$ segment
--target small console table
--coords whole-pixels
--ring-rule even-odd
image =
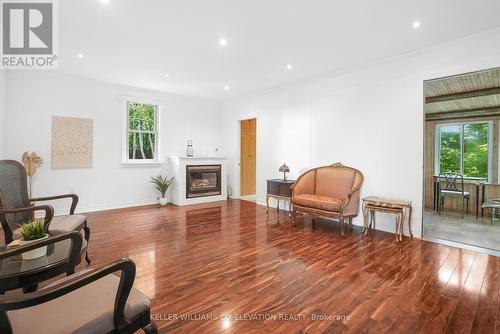
[[[272,179],[267,181],[267,191],[266,198],[267,212],[269,212],[269,198],[271,197],[278,201],[277,209],[279,213],[279,201],[283,200],[288,202],[289,212],[289,217],[291,217],[292,206],[291,199],[291,186],[297,181],[295,180]]]
[[[411,238],[413,237],[411,226],[412,202],[410,201],[391,199],[370,196],[363,198],[363,209],[364,227],[363,229],[365,236],[375,223],[375,212],[381,212],[395,214],[396,216],[396,242],[403,241],[403,226],[408,212],[408,225]],[[370,215],[370,222],[368,225],[368,215]]]

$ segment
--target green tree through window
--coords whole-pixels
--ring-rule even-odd
[[[143,159],[156,159],[157,126],[156,123],[157,107],[156,105],[136,103],[129,102],[127,105],[128,119],[128,157],[130,160]]]
[[[440,142],[439,149],[440,173],[448,172],[463,173],[465,177],[472,177],[488,179],[488,169],[489,123],[471,123],[467,124],[439,125],[439,138]]]

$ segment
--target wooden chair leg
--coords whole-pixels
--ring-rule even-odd
[[[149,334],[157,334],[158,332],[156,324],[153,321],[143,328],[144,333]]]
[[[344,236],[344,218],[342,215],[339,220],[340,224],[340,226],[341,236]]]
[[[90,230],[85,221],[84,232],[84,236],[87,243],[87,250],[89,246],[90,233]],[[87,263],[88,264],[90,265],[91,264],[91,260],[88,254],[88,249],[85,254],[85,259]]]

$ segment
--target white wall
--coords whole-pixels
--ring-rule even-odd
[[[6,120],[7,118],[7,74],[5,70],[0,70],[0,159],[4,157],[5,143]]]
[[[213,156],[216,148],[221,143],[222,135],[221,121],[222,117],[220,104],[212,101],[188,98],[168,94],[117,86],[88,79],[49,71],[10,71],[8,78],[8,110],[7,131],[8,143],[5,154],[9,158],[19,160],[24,151],[35,151],[44,158],[45,163],[37,175],[34,185],[34,195],[49,195],[73,192],[80,196],[79,211],[86,211],[152,203],[156,197],[148,178],[160,172],[160,166],[148,167],[125,167],[121,164],[122,156],[123,117],[125,112],[124,102],[119,100],[121,95],[160,99],[160,157],[163,162],[168,155],[185,155],[186,143],[188,139],[193,139],[195,152],[202,155]],[[89,118],[94,119],[93,169],[77,169],[51,170],[51,119],[53,115]],[[66,205],[62,203],[55,208],[58,213]]]
[[[346,72],[312,79],[226,102],[223,107],[226,149],[233,168],[229,170],[229,181],[234,194],[239,194],[238,183],[238,120],[257,116],[257,201],[264,204],[266,179],[280,176],[278,168],[284,161],[290,166],[292,178],[314,166],[330,164],[338,161],[361,170],[366,177],[361,196],[374,195],[412,200],[414,209],[413,230],[417,236],[421,235],[423,175],[423,81],[429,79],[500,66],[500,29],[451,43]],[[393,217],[381,217],[376,228],[394,231]],[[355,220],[355,224],[362,224],[361,215]]]

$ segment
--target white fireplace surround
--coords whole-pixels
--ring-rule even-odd
[[[218,157],[188,157],[170,156],[168,159],[168,165],[170,174],[174,177],[174,181],[171,186],[170,190],[171,202],[177,205],[186,205],[210,202],[216,201],[227,200],[227,175],[226,158]],[[186,198],[186,165],[221,165],[221,194],[219,195],[208,196],[193,198]]]

